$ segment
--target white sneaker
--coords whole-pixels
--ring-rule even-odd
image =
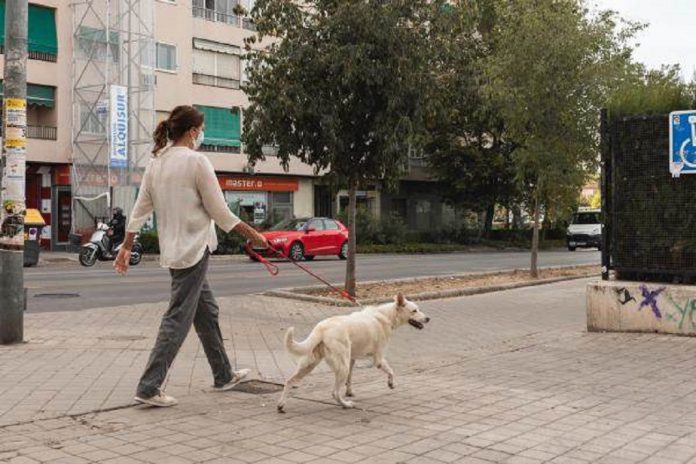
[[[175,405],[179,402],[174,398],[161,392],[149,398],[144,398],[137,396],[134,399],[137,403],[144,404],[156,407],[170,407]]]
[[[228,391],[232,389],[236,386],[242,381],[251,373],[251,369],[242,369],[233,372],[233,377],[231,381],[226,384],[219,386],[214,387],[214,390],[219,392]]]

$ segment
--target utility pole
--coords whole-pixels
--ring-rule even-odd
[[[4,83],[2,157],[0,163],[0,176],[1,182],[0,201],[0,344],[21,343],[23,339],[24,286],[23,266],[25,198],[26,150],[26,76],[28,17],[28,2],[24,0],[5,0]]]

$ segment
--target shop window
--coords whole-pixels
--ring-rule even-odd
[[[226,191],[224,195],[230,209],[234,213],[244,221],[259,226],[265,223],[267,219],[268,203],[268,196],[266,192],[248,192]]]
[[[285,220],[293,218],[293,192],[271,192],[271,212],[269,216],[267,226],[272,226]]]
[[[431,218],[432,206],[430,200],[416,200],[415,204],[416,218],[416,229],[423,230],[429,228],[431,223]]]
[[[407,199],[392,199],[391,204],[391,208],[392,212],[400,217],[404,220],[408,219],[407,218]]]

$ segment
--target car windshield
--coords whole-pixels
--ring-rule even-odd
[[[576,213],[573,215],[572,224],[584,225],[599,224],[601,223],[601,221],[599,213],[593,212],[584,212],[580,213]]]
[[[302,230],[307,223],[308,219],[287,219],[271,227],[270,231],[297,231]]]

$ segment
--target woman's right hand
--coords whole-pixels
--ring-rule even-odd
[[[131,251],[123,247],[119,251],[119,252],[114,263],[114,267],[117,272],[122,275],[126,274],[130,265]]]
[[[270,244],[268,240],[262,235],[258,233],[256,233],[254,237],[252,239],[252,245],[256,248],[261,248],[266,249],[270,248]]]

